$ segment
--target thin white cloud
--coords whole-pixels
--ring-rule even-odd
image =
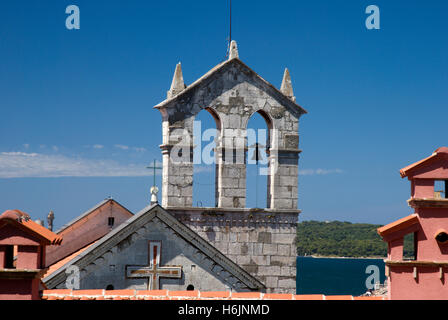
[[[342,174],[343,172],[343,170],[339,169],[302,169],[304,170],[299,170],[299,175],[319,175],[338,174]]]
[[[112,160],[96,159],[89,159],[77,157],[69,157],[64,155],[18,152],[0,152],[0,178],[15,178],[38,177],[124,177],[151,176],[153,171],[146,168],[147,164],[123,164]],[[299,170],[299,175],[306,175],[308,176],[317,175],[341,174],[345,172],[340,169],[320,169],[305,169]],[[212,171],[210,166],[200,166],[195,168],[196,173],[203,173]],[[157,170],[156,174],[160,174],[161,170]],[[161,167],[161,162],[156,164]]]
[[[117,147],[116,148],[123,150],[128,150],[129,148],[129,146],[117,144],[113,146]]]
[[[1,155],[8,156],[17,156],[30,157],[34,157],[39,155],[37,153],[33,153],[17,152],[2,152]]]
[[[105,160],[89,159],[59,155],[49,155],[37,153],[11,152],[2,152],[0,155],[0,178],[15,178],[38,177],[119,177],[142,176],[151,176],[153,171],[147,169],[145,164],[123,164],[110,160]],[[156,174],[161,174],[159,169]],[[157,163],[158,167],[162,164]]]
[[[94,149],[103,149],[104,147],[104,146],[100,144],[96,144],[92,146]]]
[[[138,152],[143,152],[147,151],[147,149],[143,147],[131,147],[126,145],[116,144],[115,143],[114,147],[123,150],[132,150]]]

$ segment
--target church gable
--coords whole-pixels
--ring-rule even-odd
[[[72,265],[77,266],[80,271],[80,289],[94,289],[103,288],[149,290],[165,289],[174,290],[184,290],[188,289],[203,290],[226,290],[230,288],[236,291],[247,291],[253,289],[261,289],[263,285],[247,274],[241,275],[244,271],[235,265],[233,269],[226,266],[230,261],[216,250],[214,256],[194,244],[193,237],[197,239],[197,235],[181,229],[187,228],[168,214],[160,206],[155,206],[130,219],[112,233],[104,238],[59,270],[43,280],[49,288],[66,288],[67,275],[65,271]],[[204,246],[212,247],[202,239],[195,240]]]
[[[240,108],[239,104],[243,103],[248,116],[260,109],[268,108],[267,112],[270,112],[270,108],[284,108],[298,119],[306,111],[294,101],[261,77],[236,57],[223,63],[215,67],[195,82],[173,97],[166,100],[155,107],[161,111],[164,118],[173,124],[186,118],[193,117],[203,109],[212,108],[222,114],[232,113],[231,107]]]

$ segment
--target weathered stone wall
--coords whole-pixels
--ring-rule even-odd
[[[259,212],[252,212],[248,209],[244,210],[231,210],[208,208],[194,208],[183,210],[167,210],[180,221],[188,226],[213,245],[224,254],[266,285],[268,293],[296,293],[296,230],[298,219],[298,212],[263,211]]]
[[[154,218],[151,222],[143,225],[126,238],[108,250],[98,249],[106,251],[98,256],[96,251],[89,252],[86,261],[73,264],[80,268],[80,289],[106,289],[110,284],[115,289],[125,289],[148,290],[148,278],[126,278],[126,266],[133,265],[144,267],[149,265],[148,241],[162,241],[161,266],[182,266],[181,279],[175,279],[159,278],[160,288],[171,290],[186,290],[189,285],[193,286],[195,290],[212,291],[224,291],[231,290],[240,292],[251,291],[233,275],[226,271],[192,245],[188,240],[183,238],[158,219]],[[62,289],[66,288],[66,274],[61,279],[51,281],[51,287]]]

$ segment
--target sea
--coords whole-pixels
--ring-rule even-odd
[[[297,257],[297,294],[313,294],[336,295],[349,295],[358,296],[365,293],[376,283],[384,284],[386,279],[385,274],[385,264],[383,259],[341,258],[317,258],[316,257]]]

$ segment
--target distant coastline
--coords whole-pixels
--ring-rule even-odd
[[[388,253],[387,244],[379,235],[377,231],[381,225],[368,224],[364,223],[355,223],[335,221],[330,222],[310,221],[303,221],[297,225],[297,235],[296,239],[297,253],[300,256],[307,256],[327,258],[385,259]],[[406,257],[412,254],[413,243],[411,239],[405,239],[403,253]]]
[[[307,257],[316,258],[322,258],[339,259],[379,259],[383,260],[387,258],[387,257],[378,256],[360,257],[351,257],[331,256],[313,255],[308,255],[304,256],[299,256],[297,257],[302,257],[309,258]]]

